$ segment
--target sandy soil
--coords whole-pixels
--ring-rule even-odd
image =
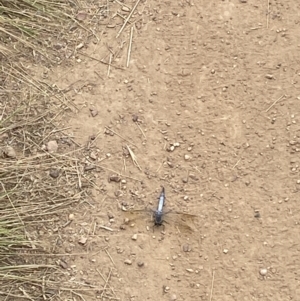
[[[77,142],[85,146],[86,160],[98,164],[97,168],[84,173],[94,175],[94,189],[85,206],[69,209],[76,219],[60,233],[62,240],[56,251],[70,254],[62,258],[68,263],[70,273],[77,282],[86,283],[89,294],[86,300],[230,300],[298,300],[300,294],[299,255],[299,227],[300,219],[299,202],[300,98],[300,3],[294,0],[278,1],[262,1],[255,0],[209,1],[145,1],[141,0],[131,20],[134,25],[129,67],[126,66],[131,24],[126,27],[117,39],[116,35],[124,22],[121,18],[113,17],[98,35],[102,39],[82,48],[73,67],[59,67],[51,70],[49,81],[65,91],[76,107],[76,112],[70,113],[65,124]],[[147,219],[132,226],[124,224],[122,206],[134,205],[138,208],[155,207],[162,184],[166,189],[166,207],[199,215],[193,223],[194,231],[184,233],[170,223],[153,231]],[[134,164],[128,152],[127,145],[135,154],[138,166]],[[112,59],[110,68],[98,60],[109,62],[110,54]],[[135,2],[125,2],[130,8]],[[128,16],[119,6],[119,11]]]

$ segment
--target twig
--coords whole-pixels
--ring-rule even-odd
[[[144,132],[138,123],[136,123],[138,127],[145,139],[147,139],[144,133]]]
[[[109,77],[110,73],[112,59],[112,55],[113,56],[111,52],[110,54],[108,66],[107,77]]]
[[[117,38],[118,38],[120,34],[121,34],[127,23],[131,17],[134,12],[140,1],[141,0],[137,0],[137,1],[130,13],[124,22],[123,25],[119,31],[116,37]]]
[[[78,164],[76,160],[75,163],[76,167],[76,171],[78,179],[78,186],[80,190],[82,187],[82,185],[80,173],[78,168]]]
[[[102,229],[113,232],[115,230],[113,229],[112,228],[101,225],[99,225],[99,228]]]
[[[100,63],[107,65],[109,65],[109,63],[105,62],[104,61],[93,57],[81,52],[77,53],[83,56],[87,57]],[[117,69],[126,70],[122,67],[116,66],[112,64],[110,64],[110,66],[115,68]]]
[[[210,297],[209,301],[213,300],[212,299],[213,292],[214,280],[215,271],[213,271],[212,278],[212,282],[211,286]]]
[[[132,45],[133,31],[133,27],[132,25],[130,33],[130,37],[128,49],[127,62],[126,67],[128,68],[129,66],[131,53]]]
[[[270,7],[270,0],[268,0],[268,4],[267,15],[267,30],[269,27],[269,19],[270,9],[269,11]]]
[[[109,274],[106,280],[105,279],[105,284],[103,288],[102,294],[101,295],[101,300],[103,297],[103,295],[107,286],[111,276],[112,269],[110,269]]]
[[[129,143],[130,143],[136,147],[136,145],[131,142],[123,137],[119,134],[113,130],[105,126],[105,128],[113,133],[125,141]]]
[[[232,168],[233,169],[238,165],[241,160],[241,157],[235,164]]]
[[[267,112],[279,101],[284,97],[286,97],[286,95],[284,95],[280,96],[277,100],[275,100],[272,104],[266,111]]]
[[[114,260],[112,258],[110,254],[107,250],[106,248],[105,250],[106,254],[107,254],[114,266],[115,266]]]
[[[76,291],[71,290],[71,292],[79,297],[84,301],[86,301],[86,300],[81,294],[74,292]]]
[[[126,145],[127,148],[134,164],[135,165],[138,167],[141,172],[142,170],[139,164],[138,163],[135,155],[128,145]]]
[[[43,276],[42,279],[42,291],[43,299],[46,300],[47,299],[45,293],[45,276]]]

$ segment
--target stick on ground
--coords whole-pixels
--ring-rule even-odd
[[[134,165],[138,167],[141,172],[142,170],[139,164],[138,163],[135,155],[128,145],[126,145],[127,148],[134,164]]]
[[[215,271],[213,271],[212,278],[212,282],[211,286],[210,297],[209,301],[213,300],[212,299],[213,292],[214,280]]]
[[[135,5],[126,19],[123,24],[123,25],[119,31],[116,37],[117,38],[118,38],[120,34],[121,34],[127,23],[131,17],[134,12],[140,1],[141,0],[137,0],[136,4]]]
[[[279,101],[284,97],[286,97],[286,95],[283,95],[280,97],[272,103],[272,105],[265,111],[267,112]]]
[[[127,62],[126,66],[127,68],[129,67],[131,52],[132,45],[133,31],[133,27],[132,25],[130,33],[130,37],[128,49]]]

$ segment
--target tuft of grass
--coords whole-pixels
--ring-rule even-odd
[[[1,0],[0,5],[0,61],[1,65],[0,78],[1,87],[0,92],[0,300],[48,300],[60,295],[62,291],[71,291],[69,283],[62,289],[62,284],[65,276],[56,263],[56,258],[51,256],[55,251],[55,243],[41,234],[45,228],[53,233],[67,224],[68,208],[81,203],[87,193],[82,187],[82,181],[86,179],[87,187],[90,182],[82,172],[84,168],[79,158],[81,149],[58,125],[66,110],[74,109],[73,104],[59,91],[40,80],[34,79],[27,67],[27,63],[39,63],[58,62],[65,58],[65,49],[58,49],[58,45],[63,47],[72,49],[85,38],[86,30],[84,21],[75,19],[85,2],[77,0]],[[55,140],[59,146],[58,153],[48,153],[45,147],[50,140]],[[11,147],[15,154],[9,157],[4,149]]]
[[[66,1],[54,0],[50,1],[46,0],[3,0],[0,4],[0,31],[3,37],[1,41],[5,44],[0,48],[0,52],[4,55],[11,49],[11,44],[15,45],[12,51],[17,54],[22,52],[24,47],[28,48],[35,52],[39,53],[45,57],[49,57],[49,52],[45,51],[51,46],[49,42],[54,38],[60,38],[68,33],[68,28],[70,28],[72,23],[76,23],[76,19],[73,17],[76,6],[72,5]]]

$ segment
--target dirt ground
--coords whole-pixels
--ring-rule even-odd
[[[66,117],[65,127],[69,127],[68,133],[81,145],[85,146],[86,161],[97,165],[96,169],[84,172],[94,177],[94,187],[91,198],[81,208],[70,208],[70,214],[74,214],[74,221],[60,233],[61,241],[55,252],[69,254],[61,258],[68,264],[68,270],[74,281],[85,284],[89,295],[84,300],[223,300],[299,300],[300,291],[299,240],[300,211],[298,206],[300,183],[299,168],[300,124],[300,3],[294,0],[278,1],[239,0],[225,1],[142,1],[138,3],[130,22],[116,39],[124,20],[114,15],[112,7],[117,8],[126,18],[129,14],[116,2],[111,4],[110,18],[97,39],[81,48],[71,67],[59,66],[50,70],[48,81],[64,91],[77,108]],[[197,214],[192,232],[184,232],[169,224],[154,230],[147,220],[131,225],[123,226],[124,216],[121,206],[133,205],[137,208],[154,207],[162,185],[166,190],[166,207]],[[126,68],[131,26],[133,26],[129,66]],[[127,145],[135,155],[138,165],[132,161]],[[136,2],[126,2],[127,7],[133,7]]]

